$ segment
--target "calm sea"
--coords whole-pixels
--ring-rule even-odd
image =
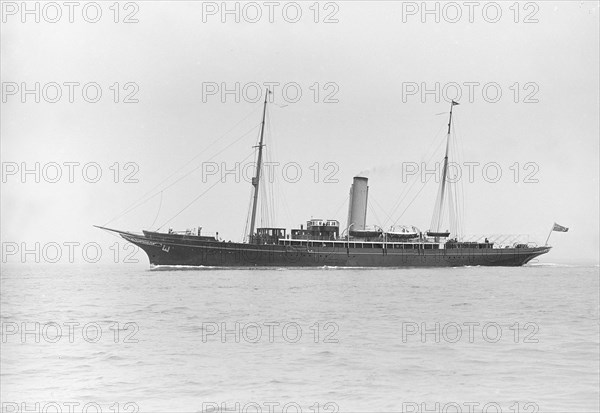
[[[599,412],[599,266],[533,265],[520,268],[390,269],[157,270],[125,264],[105,267],[83,266],[54,266],[3,267],[1,282],[1,395],[3,411],[122,412],[194,412],[199,411],[286,412]]]

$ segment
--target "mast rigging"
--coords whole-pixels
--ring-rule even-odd
[[[448,163],[452,119],[453,109],[454,105],[460,105],[452,99],[447,132],[447,138],[445,154],[443,164],[441,184],[436,207],[432,219],[431,227],[430,231],[432,235],[436,234],[441,235],[440,228],[442,221],[443,210],[445,194]]]
[[[266,111],[268,96],[271,92],[268,88],[266,90],[261,127],[260,138],[258,148],[258,152],[256,172],[255,176],[252,180],[252,184],[254,188],[253,201],[251,220],[249,235],[249,241],[251,242],[254,235],[258,197],[260,178],[262,159],[262,152],[263,146]]]

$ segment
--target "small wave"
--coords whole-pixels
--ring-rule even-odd
[[[150,265],[150,271],[178,271],[201,270],[223,269],[222,267],[212,266],[203,266],[181,265]]]
[[[529,263],[524,266],[527,267],[537,267],[560,268],[599,268],[600,264],[578,264],[556,263]]]
[[[120,356],[115,355],[111,355],[109,356],[104,358],[105,361],[119,361],[124,360],[126,359]]]

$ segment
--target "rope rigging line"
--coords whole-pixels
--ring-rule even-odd
[[[276,220],[276,213],[277,205],[275,204],[274,187],[274,182],[271,181],[277,174],[268,175],[264,172],[261,176],[263,180],[264,198],[262,199],[265,205],[265,227],[271,227],[275,226]],[[266,163],[273,165],[271,154],[273,147],[271,143],[271,150],[266,150],[265,155]],[[265,135],[270,136],[270,122],[268,121],[271,117],[267,117]],[[269,172],[273,173],[274,171],[269,168]]]
[[[427,177],[425,181],[419,190],[412,199],[406,207],[394,222],[393,225],[395,225],[414,202],[418,197],[429,181],[431,177]],[[393,216],[396,212],[396,211],[400,206],[402,202],[406,197],[417,182],[416,175],[413,182],[410,186],[406,192],[398,202],[394,208],[391,215]],[[433,153],[429,157],[426,163],[427,164],[430,162],[444,141],[445,140],[441,139]],[[439,213],[439,209],[437,199],[434,209],[433,220]],[[443,127],[442,126],[438,132],[440,132]],[[438,197],[440,195],[438,192]]]
[[[281,182],[281,178],[277,172],[274,176],[274,181],[272,186],[274,191],[274,204],[277,203],[277,206],[282,206],[274,208],[274,217],[277,221],[280,217],[277,215],[281,209],[290,223],[293,221],[291,211],[287,199],[286,193],[284,189],[285,185]],[[272,141],[271,150],[267,152],[271,158],[278,159],[278,151],[277,142],[274,138]],[[270,117],[268,119],[268,124],[269,136],[276,136],[278,135],[274,132]],[[282,169],[281,173],[283,173]]]
[[[334,212],[331,216],[333,217],[337,217],[339,213],[343,206],[348,204],[349,202],[349,192],[348,195],[345,196],[343,201],[340,203],[338,205]],[[342,222],[341,219],[340,222]]]
[[[386,220],[385,220],[383,225],[387,224],[387,222],[392,220],[392,218],[391,216],[387,214],[387,212],[373,196],[371,195],[369,199],[374,202],[374,203],[386,216]]]
[[[456,176],[455,179],[450,185],[452,190],[453,200],[453,211],[451,211],[452,215],[453,215],[455,236],[458,238],[462,235],[462,228],[461,211],[462,207],[459,201],[459,195],[460,189],[456,182]],[[455,155],[457,165],[460,165],[459,160],[460,162],[459,155],[457,145],[456,133],[454,128],[452,144],[453,152]]]
[[[393,225],[396,225],[397,223],[406,211],[411,204],[413,203],[429,181],[431,177],[430,176],[426,178],[425,182],[423,182],[421,187],[419,190],[412,199],[407,207],[403,211],[396,219],[393,223]],[[415,178],[409,189],[399,202],[392,212],[392,216],[394,215],[400,206],[402,201],[406,198],[412,189],[418,181],[416,178]]]
[[[277,194],[282,195],[281,190],[277,176],[278,175],[276,171],[272,169],[273,175],[269,177],[268,182],[264,184],[268,186],[269,197],[268,201],[270,206],[270,221],[269,226],[275,226],[279,224],[278,219],[278,212],[280,208],[280,203]],[[266,157],[268,162],[275,166],[280,165],[273,163],[273,158],[278,159],[275,142],[276,140],[270,139],[271,144],[270,149],[266,151]],[[266,120],[266,136],[273,137],[273,128],[270,115]]]
[[[214,187],[218,184],[220,183],[220,181],[216,181],[216,182],[203,192],[195,198],[181,210],[176,214],[168,220],[165,222],[159,227],[158,227],[157,231],[163,228],[165,225],[169,223],[183,212]]]
[[[371,203],[372,202],[368,202],[367,206],[375,218],[376,221],[381,228],[381,221],[378,216],[376,212]]]
[[[397,222],[404,214],[412,204],[417,198],[418,196],[425,187],[428,181],[427,179],[423,184],[421,188],[413,198],[409,204],[407,206],[402,212],[399,216],[394,223],[394,226]]]
[[[165,191],[173,186],[199,169],[203,166],[202,162],[201,164],[189,171],[167,186],[160,191],[147,198],[140,202],[135,203],[119,215],[108,221],[105,225],[123,216],[136,209],[164,191]],[[239,137],[234,141],[220,151],[215,154],[205,161],[207,163],[242,139],[259,126],[256,125]],[[168,178],[164,180],[159,184],[155,186],[152,190],[148,191],[147,194],[172,177],[175,173]],[[198,157],[198,155],[177,171],[178,172]]]
[[[182,213],[204,195],[221,182],[220,178],[212,185],[207,189],[195,198],[188,204],[176,214],[160,226],[157,230],[159,230],[163,228],[163,227],[174,219]],[[249,158],[253,155],[253,152],[245,158],[245,159],[241,161],[243,162]]]
[[[270,149],[263,151],[264,161],[261,165],[260,176],[260,185],[257,209],[259,226],[262,227],[273,227],[278,224],[278,215],[280,200],[289,218],[291,217],[285,195],[281,187],[278,175],[275,169],[279,164],[272,161],[273,157],[276,156],[276,146],[275,141],[268,138],[273,135],[271,119],[269,115],[270,109],[269,107],[265,117],[264,140],[270,143],[262,145]],[[251,211],[249,207],[244,234],[244,238],[253,234],[248,234],[249,221],[251,218]],[[259,133],[257,141],[261,138]],[[255,188],[251,192],[253,196]]]
[[[441,195],[442,197],[442,186],[440,186],[437,197],[431,224],[431,229],[441,229],[447,222],[446,228],[458,238],[463,236],[464,212],[464,185],[462,181],[462,171],[460,168],[460,155],[455,122],[458,118],[455,116],[452,120],[452,129],[449,138],[449,159],[453,159],[452,163],[456,164],[459,168],[458,174],[454,176],[449,176],[450,168],[448,167],[446,181],[447,196],[442,204]],[[447,202],[448,209],[444,208]],[[461,183],[457,185],[457,180]],[[450,166],[450,161],[447,165]]]
[[[250,225],[251,213],[252,206],[253,200],[253,194],[254,190],[251,190],[248,205],[246,219],[244,231],[242,235],[242,240],[243,242],[247,240],[247,238],[249,242],[249,233],[248,235]]]
[[[256,138],[256,144],[252,147],[256,149],[253,151],[255,168],[252,180],[255,177],[257,172],[260,172],[258,184],[259,184],[260,192],[258,195],[256,208],[258,213],[258,219],[259,227],[264,227],[264,201],[265,185],[264,183],[265,179],[263,171],[264,170],[262,165],[260,165],[260,171],[259,170],[258,160],[259,152],[263,149],[260,147],[261,133],[265,133],[265,127],[263,126],[258,132]],[[256,186],[253,185],[250,194],[250,203],[248,207],[244,232],[243,237],[244,239],[248,238],[249,242],[251,235],[249,229],[251,224],[254,202],[254,197],[256,194]],[[267,116],[267,108],[265,105],[264,111],[265,109],[264,118],[265,122],[269,119]],[[265,158],[269,155],[267,150],[265,153]],[[262,146],[266,147],[267,146],[264,142]],[[265,124],[266,127],[269,124]]]
[[[255,108],[243,118],[219,137],[212,142],[187,162],[181,166],[160,182],[149,190],[125,209],[125,211],[112,218],[104,224],[105,226],[135,209],[144,204],[151,199],[155,197],[158,193],[153,195],[141,202],[140,201],[145,198],[157,188],[162,185],[186,167],[194,161],[215,144],[223,139],[228,134],[257,111],[259,109]],[[163,189],[163,191],[169,188],[169,186]],[[187,174],[183,176],[190,175]],[[247,135],[245,134],[241,136]]]
[[[157,213],[154,219],[154,220],[150,226],[150,228],[154,227],[154,225],[156,222],[160,213],[161,207],[162,207],[163,195],[162,197],[163,193],[162,191],[160,192],[161,196],[159,206]]]
[[[462,174],[461,177],[459,186],[460,192],[460,209],[459,213],[460,219],[460,226],[461,236],[464,236],[465,232],[465,226],[466,206],[465,201],[464,180]],[[464,153],[464,148],[462,140],[455,139],[456,145],[460,147],[460,153],[457,149],[456,153],[460,155],[459,161],[465,160]],[[460,117],[455,120],[457,120],[455,127],[455,133],[460,136],[460,133],[456,132],[457,130],[460,131]]]
[[[453,126],[450,142],[451,152],[453,155],[454,163],[458,165],[460,173],[451,178],[449,174],[447,183],[448,191],[448,222],[452,233],[458,238],[462,238],[464,231],[463,232],[464,218],[464,197],[462,177],[462,172],[460,169],[460,163],[461,157],[458,148],[458,142],[456,130],[456,126],[453,119]],[[461,182],[457,186],[457,179]]]
[[[350,194],[346,195],[343,201],[339,205],[336,209],[333,215],[334,216],[336,216],[342,208],[343,206],[348,204],[349,202],[350,196],[348,195]]]
[[[261,194],[260,192],[259,196],[260,216],[260,227],[264,227],[268,226],[268,221],[267,223],[268,217],[268,202],[265,202],[267,190],[266,185],[262,184],[260,187]],[[262,178],[264,182],[264,174]]]
[[[411,181],[410,185],[404,187],[404,188],[399,195],[397,200],[394,205],[391,214],[386,214],[389,218],[384,222],[384,226],[394,218],[392,218],[396,213],[396,212],[400,207],[402,203],[410,193],[410,192],[417,182],[419,177],[418,175],[414,175],[411,177]],[[429,164],[438,151],[442,145],[444,140],[440,138],[436,147],[431,153],[428,158],[425,164]],[[429,147],[428,152],[433,146],[444,127],[445,126],[441,126],[438,130],[436,134],[436,138],[432,140],[432,142]],[[395,225],[401,217],[399,217],[392,223]],[[422,163],[426,157],[427,152],[421,159]],[[418,192],[420,193],[422,189]]]

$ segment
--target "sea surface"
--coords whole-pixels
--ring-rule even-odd
[[[599,269],[597,265],[533,265],[517,268],[383,269],[337,269],[197,270],[157,269],[128,265],[88,266],[3,266],[1,280],[1,313],[2,331],[0,393],[3,411],[37,411],[170,412],[336,412],[599,412]]]

